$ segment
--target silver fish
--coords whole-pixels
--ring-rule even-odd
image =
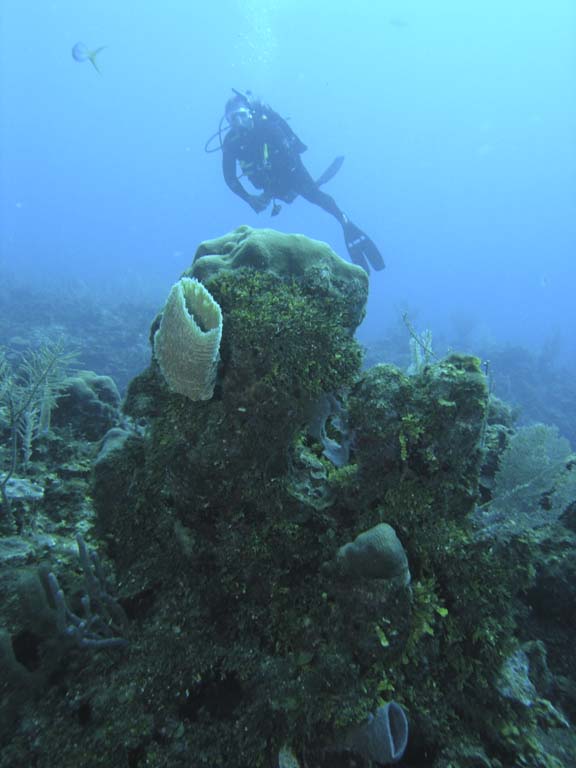
[[[103,46],[93,50],[88,49],[86,45],[81,42],[77,42],[72,49],[72,55],[75,61],[82,63],[89,60],[99,74],[102,74],[96,62],[96,56],[107,46]]]

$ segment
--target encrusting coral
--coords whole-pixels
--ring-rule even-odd
[[[8,756],[34,740],[64,768],[131,765],[257,768],[304,765],[310,768],[365,766],[370,760],[397,759],[411,730],[403,765],[466,768],[472,759],[495,768],[539,768],[554,765],[541,746],[540,733],[555,715],[535,674],[544,664],[526,650],[535,692],[531,708],[510,697],[497,681],[526,639],[525,597],[534,581],[536,544],[526,531],[503,542],[477,535],[473,519],[488,448],[496,452],[498,428],[478,359],[457,354],[425,365],[411,377],[389,364],[361,371],[362,354],[353,334],[364,313],[368,286],[365,272],[340,260],[327,246],[302,237],[243,228],[201,246],[185,278],[200,280],[221,309],[223,322],[217,378],[210,399],[200,402],[173,391],[156,358],[130,385],[124,408],[127,420],[105,440],[95,465],[92,490],[97,532],[115,568],[118,587],[114,594],[128,616],[128,650],[82,658],[61,671],[62,679],[36,696],[37,723],[58,721],[60,728],[43,727],[40,740],[24,728],[11,732]],[[350,442],[347,459],[335,464],[325,454],[326,442],[342,436],[326,416],[320,430],[309,427],[324,398],[335,399]],[[12,684],[7,706],[20,713],[19,693]],[[338,740],[348,752],[333,752]],[[69,717],[74,701],[80,715]]]
[[[224,313],[219,379],[212,400],[201,405],[171,394],[154,365],[130,385],[126,412],[150,423],[145,438],[127,440],[113,460],[98,462],[94,492],[99,523],[123,580],[155,593],[155,628],[149,628],[148,644],[165,624],[179,627],[174,638],[161,633],[162,651],[145,673],[151,691],[178,689],[175,706],[185,720],[185,742],[210,765],[266,766],[285,745],[318,767],[336,735],[358,725],[392,698],[402,706],[432,752],[471,735],[490,744],[493,756],[524,749],[498,733],[506,722],[530,723],[525,712],[519,717],[491,683],[514,648],[514,596],[527,585],[529,553],[521,544],[500,559],[472,534],[467,518],[476,502],[488,403],[486,382],[476,358],[453,355],[409,376],[386,364],[360,373],[360,351],[351,334],[363,313],[367,283],[362,271],[342,263],[324,247],[305,238],[242,229],[201,246],[188,274],[202,279]],[[319,397],[336,392],[344,399],[354,440],[349,464],[337,468],[323,456],[323,444],[309,433],[307,421]],[[381,558],[370,558],[369,574],[354,566],[355,578],[337,566],[374,531],[388,531],[384,570]],[[385,587],[390,573],[399,575],[397,588]]]
[[[392,579],[396,580],[403,586],[407,586],[410,581],[409,567],[406,553],[393,528],[385,523],[380,523],[372,528],[359,534],[353,541],[342,546],[338,551],[337,557],[342,569],[347,573],[356,578],[367,578]]]

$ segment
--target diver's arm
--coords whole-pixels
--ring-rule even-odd
[[[260,212],[266,205],[262,200],[260,196],[250,194],[243,186],[237,178],[236,169],[236,156],[230,149],[224,146],[223,151],[223,162],[222,167],[224,179],[227,185],[233,193],[237,195],[251,206],[256,213]]]

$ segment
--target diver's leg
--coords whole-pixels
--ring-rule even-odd
[[[294,181],[296,182],[294,186],[299,195],[308,201],[318,206],[337,219],[339,223],[343,226],[347,223],[347,218],[335,201],[331,196],[321,190],[302,164],[293,175]]]
[[[341,225],[344,226],[348,219],[331,196],[317,188],[314,189],[307,190],[300,193],[303,198],[320,207],[328,213],[336,218]]]
[[[333,198],[321,190],[300,160],[299,164],[293,169],[291,174],[292,188],[302,197],[308,201],[320,207],[328,213],[335,217],[342,227],[345,242],[348,253],[353,263],[369,272],[369,265],[376,270],[384,269],[384,262],[376,246],[365,233],[352,223],[339,207]]]
[[[331,196],[321,191],[303,165],[302,163],[297,176],[297,188],[300,195],[310,202],[317,205],[336,218],[342,227],[347,250],[352,262],[369,272],[369,265],[376,270],[381,270],[385,266],[381,255],[376,246],[368,236],[348,219]]]

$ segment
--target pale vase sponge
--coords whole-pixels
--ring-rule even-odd
[[[222,315],[221,308],[203,284],[197,280],[184,277],[173,286],[166,302],[159,327],[154,336],[154,353],[162,373],[171,391],[185,396],[194,401],[211,399],[214,390],[222,331]]]

